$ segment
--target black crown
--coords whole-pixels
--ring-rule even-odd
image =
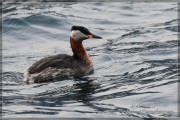
[[[80,31],[84,34],[87,35],[91,35],[92,33],[86,28],[82,26],[72,26],[71,31],[75,30],[79,30]]]

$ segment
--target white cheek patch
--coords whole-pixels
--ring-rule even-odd
[[[81,41],[88,38],[87,37],[87,36],[78,30],[73,30],[70,35],[73,39],[74,38],[75,41]]]

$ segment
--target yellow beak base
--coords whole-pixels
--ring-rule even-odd
[[[93,35],[87,35],[88,38],[93,38]]]

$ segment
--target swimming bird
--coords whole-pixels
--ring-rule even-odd
[[[70,36],[70,43],[72,50],[73,54],[72,56],[65,54],[60,54],[52,56],[46,57],[36,62],[28,69],[24,75],[24,81],[33,83],[46,82],[60,79],[73,76],[76,77],[86,75],[92,71],[93,71],[93,64],[90,58],[82,44],[83,40],[90,39],[90,38],[101,39],[102,37],[92,34],[88,29],[82,26],[72,26]]]

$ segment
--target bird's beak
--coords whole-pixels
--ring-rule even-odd
[[[98,39],[102,39],[102,37],[92,34],[91,35],[87,35],[88,39],[93,38]]]

